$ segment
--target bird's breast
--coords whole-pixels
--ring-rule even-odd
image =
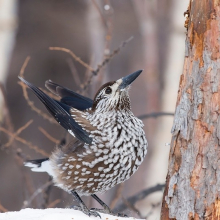
[[[138,168],[142,162],[147,152],[147,141],[143,129],[143,125],[141,121],[136,118],[131,116],[127,117],[124,115],[120,117],[114,117],[100,118],[99,122],[96,122],[97,130],[93,131],[92,134],[93,142],[90,148],[95,153],[96,161],[93,163],[100,163],[100,159],[102,162],[107,167],[102,170],[106,175],[105,183],[103,185],[104,188],[110,188],[119,183],[124,181],[130,177]]]
[[[59,173],[57,172],[56,182],[62,184],[63,188],[70,190],[74,189],[81,194],[90,194],[105,191],[126,180],[136,171],[142,162],[147,152],[147,143],[143,129],[142,130],[143,125],[141,121],[131,116],[127,117],[123,114],[120,118],[116,115],[107,115],[98,117],[94,116],[90,118],[92,125],[97,127],[90,134],[93,140],[90,145],[85,145],[83,151],[74,151],[71,153],[63,154],[62,149],[59,150],[60,153],[56,153],[54,158],[55,164],[54,166],[58,167]]]

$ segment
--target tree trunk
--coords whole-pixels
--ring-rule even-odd
[[[179,220],[194,219],[220,219],[220,121],[220,111],[219,107],[220,101],[220,44],[219,40],[220,26],[220,4],[219,0],[190,0],[189,9],[189,17],[186,22],[187,29],[185,58],[183,72],[181,76],[177,101],[176,110],[172,131],[172,137],[167,178],[161,213],[161,219],[175,219]]]

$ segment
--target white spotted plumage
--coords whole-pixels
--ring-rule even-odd
[[[91,124],[96,125],[96,130],[92,131],[93,141],[86,154],[86,150],[78,155],[72,156],[74,155],[69,156],[68,163],[64,163],[61,169],[68,173],[68,177],[62,180],[64,184],[58,185],[62,188],[67,189],[77,188],[80,194],[88,194],[100,192],[103,192],[124,181],[130,178],[131,175],[136,171],[143,160],[147,152],[147,143],[143,129],[143,125],[142,121],[136,118],[130,110],[122,111],[115,111],[107,112],[100,117],[97,117],[99,113],[95,112],[92,113],[88,111],[83,113],[85,119],[89,121]],[[72,187],[66,187],[65,179],[67,182],[72,174],[73,176],[74,182],[70,183]],[[96,155],[96,158],[90,162],[86,162],[87,155],[92,155]],[[59,158],[53,156],[54,166],[57,166],[57,161],[60,157],[61,150],[58,151]],[[60,182],[60,178],[54,177],[55,181]],[[75,166],[70,163],[72,162],[77,162]],[[76,178],[76,176],[80,176],[80,178]],[[101,156],[97,156],[98,153]],[[81,161],[77,160],[81,158]],[[89,176],[89,178],[85,177]]]
[[[50,161],[52,172],[50,172],[56,185],[68,192],[75,191],[82,195],[89,195],[99,192],[103,192],[128,179],[138,168],[142,162],[147,152],[147,142],[143,128],[143,122],[135,117],[131,110],[130,101],[128,93],[129,88],[119,90],[120,85],[124,82],[121,78],[115,82],[110,83],[98,92],[94,100],[93,107],[83,111],[73,108],[70,109],[70,115],[83,130],[88,133],[92,141],[90,144],[77,140],[73,130],[69,129],[67,130],[74,138],[73,142],[62,148],[57,148],[51,156]],[[111,88],[111,94],[106,94],[106,88]]]

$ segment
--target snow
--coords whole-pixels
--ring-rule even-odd
[[[0,213],[0,220],[58,220],[62,219],[69,220],[86,220],[99,219],[101,218],[92,216],[90,217],[79,211],[71,209],[52,208],[50,209],[32,209],[28,208],[20,211],[14,212],[12,212]],[[126,217],[128,218],[123,217],[119,217],[100,213],[101,217],[102,220],[138,220],[138,219],[131,217]]]

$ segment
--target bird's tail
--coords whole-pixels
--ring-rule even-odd
[[[54,172],[50,162],[49,158],[45,158],[43,159],[29,160],[24,163],[25,166],[30,167],[32,171],[37,172],[46,172],[50,175],[53,176]]]

